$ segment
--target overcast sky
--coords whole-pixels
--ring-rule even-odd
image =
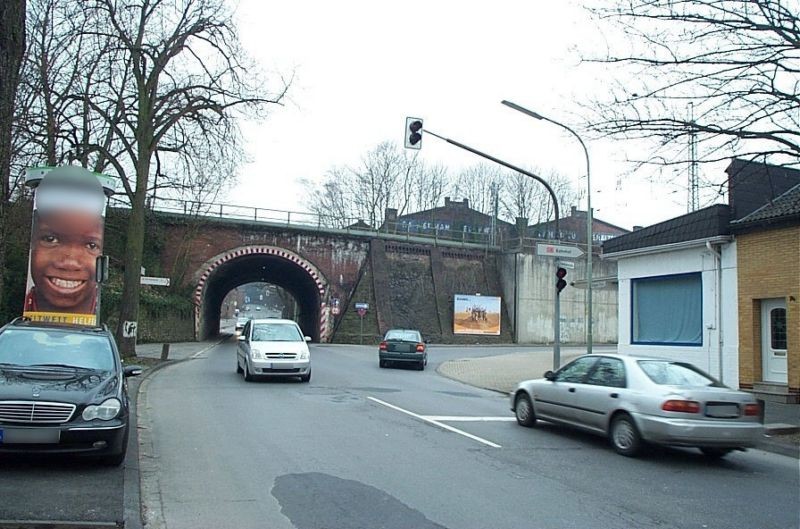
[[[319,182],[330,167],[357,163],[362,155],[386,139],[402,144],[405,116],[423,117],[426,128],[520,166],[565,174],[579,191],[586,189],[585,164],[580,144],[563,130],[500,105],[504,98],[577,128],[587,111],[579,105],[590,93],[604,88],[603,74],[579,63],[580,57],[602,48],[605,38],[577,1],[441,0],[394,2],[350,0],[326,1],[287,1],[238,0],[237,14],[243,45],[269,75],[294,75],[294,81],[284,107],[274,107],[266,122],[244,126],[251,162],[242,167],[238,185],[223,198],[228,203],[307,212],[306,192],[299,182],[303,177]],[[651,224],[686,213],[686,171],[677,171],[672,184],[653,184],[644,175],[627,175],[626,152],[638,147],[623,142],[587,141],[592,167],[592,199],[596,217],[626,228]],[[427,135],[420,153],[427,162],[445,164],[452,173],[483,160]],[[572,204],[562,204],[566,213]]]

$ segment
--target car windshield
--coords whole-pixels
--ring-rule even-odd
[[[304,341],[304,338],[295,325],[291,324],[265,323],[253,325],[252,337],[251,340],[256,342],[265,341],[292,342]]]
[[[419,332],[410,330],[391,330],[386,333],[385,340],[388,341],[395,341],[418,342],[422,341]]]
[[[107,336],[60,330],[38,329],[8,329],[0,335],[0,364],[26,367],[35,366],[62,366],[107,371],[115,370],[114,352]]]
[[[661,385],[690,386],[700,386],[723,387],[717,380],[690,364],[686,363],[657,360],[639,360],[638,364],[647,376],[655,383]]]

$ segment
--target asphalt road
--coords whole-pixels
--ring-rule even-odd
[[[732,454],[723,462],[708,462],[695,450],[655,449],[637,460],[615,454],[603,439],[549,425],[527,430],[514,423],[505,397],[448,380],[434,373],[438,360],[469,355],[469,350],[454,348],[433,349],[428,370],[380,369],[373,348],[314,345],[312,383],[266,381],[246,384],[235,372],[235,342],[229,341],[192,360],[162,369],[146,382],[140,403],[143,497],[150,527],[176,529],[203,527],[247,529],[252,528],[345,529],[368,528],[603,528],[733,528],[788,529],[800,526],[798,465],[795,459],[758,451]]]

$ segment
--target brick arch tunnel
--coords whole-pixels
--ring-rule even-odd
[[[281,287],[294,297],[299,309],[298,322],[305,335],[310,336],[314,342],[328,342],[332,328],[327,300],[327,281],[314,265],[291,251],[271,246],[249,246],[228,251],[209,260],[200,271],[195,292],[195,327],[197,339],[202,340],[218,335],[220,331],[220,315],[223,301],[228,292],[239,286],[255,282],[265,282]]]

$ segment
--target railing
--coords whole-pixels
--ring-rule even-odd
[[[255,222],[278,227],[296,228],[323,231],[340,232],[413,242],[418,239],[429,244],[431,240],[444,243],[498,249],[504,246],[504,233],[498,229],[494,236],[484,231],[455,230],[442,228],[445,223],[431,219],[423,225],[418,223],[396,222],[385,223],[379,227],[371,227],[360,219],[312,213],[218,203],[206,203],[197,201],[165,198],[149,201],[147,207],[152,211],[176,215]],[[113,207],[130,208],[129,203],[124,199],[113,197],[111,203]]]

